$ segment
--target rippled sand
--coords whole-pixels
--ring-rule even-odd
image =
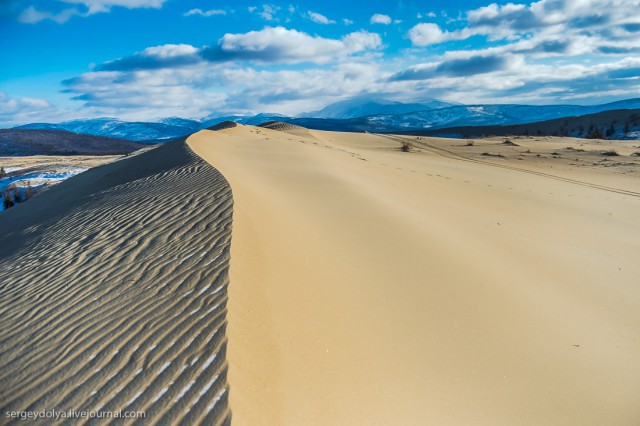
[[[7,424],[6,411],[72,410],[81,411],[146,411],[146,417],[126,424],[220,424],[229,422],[226,346],[226,310],[232,206],[231,190],[222,176],[180,142],[174,142],[140,155],[87,171],[0,215],[0,390],[1,424]],[[103,424],[104,420],[82,421],[73,424]],[[37,424],[53,424],[51,419],[40,419]]]

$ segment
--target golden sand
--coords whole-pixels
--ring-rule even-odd
[[[310,131],[308,135],[247,126],[201,132],[190,137],[187,144],[225,176],[234,193],[234,226],[231,250],[229,317],[229,358],[230,402],[235,425],[367,424],[502,425],[631,425],[640,422],[640,262],[640,190],[637,162],[626,142],[616,143],[621,156],[611,161],[600,154],[610,143],[526,139],[511,147],[498,140],[477,141],[470,147],[463,141]],[[400,144],[409,139],[414,145],[413,153],[400,152]],[[583,143],[584,152],[565,149]]]

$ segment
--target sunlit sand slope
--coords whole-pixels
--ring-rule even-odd
[[[229,321],[229,362],[230,404],[237,425],[640,425],[640,187],[637,173],[621,174],[610,168],[581,168],[563,160],[525,153],[523,160],[475,155],[472,161],[465,160],[469,147],[462,146],[466,141],[414,139],[415,151],[400,152],[400,137],[310,131],[308,136],[264,128],[239,126],[214,132],[205,130],[188,138],[189,145],[223,174],[234,191],[234,225],[230,270]]]
[[[80,174],[41,195],[0,215],[0,424],[7,424],[6,410],[146,411],[146,417],[125,424],[221,424],[229,422],[226,350],[226,309],[232,206],[231,190],[221,175],[189,150],[183,140]],[[105,420],[76,421],[72,424],[106,424]],[[51,419],[42,419],[37,424],[54,424]]]

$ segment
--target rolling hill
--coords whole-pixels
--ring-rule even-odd
[[[126,140],[99,136],[78,134],[62,130],[30,129],[0,129],[0,156],[58,155],[114,155],[130,153],[146,146],[146,145]]]

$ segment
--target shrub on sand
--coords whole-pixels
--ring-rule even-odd
[[[16,203],[14,188],[16,188],[12,185],[9,185],[3,192],[3,198],[4,208],[7,209],[14,206]]]
[[[402,142],[401,143],[401,148],[400,148],[402,152],[409,152],[413,150],[413,145],[411,141],[404,141]]]

